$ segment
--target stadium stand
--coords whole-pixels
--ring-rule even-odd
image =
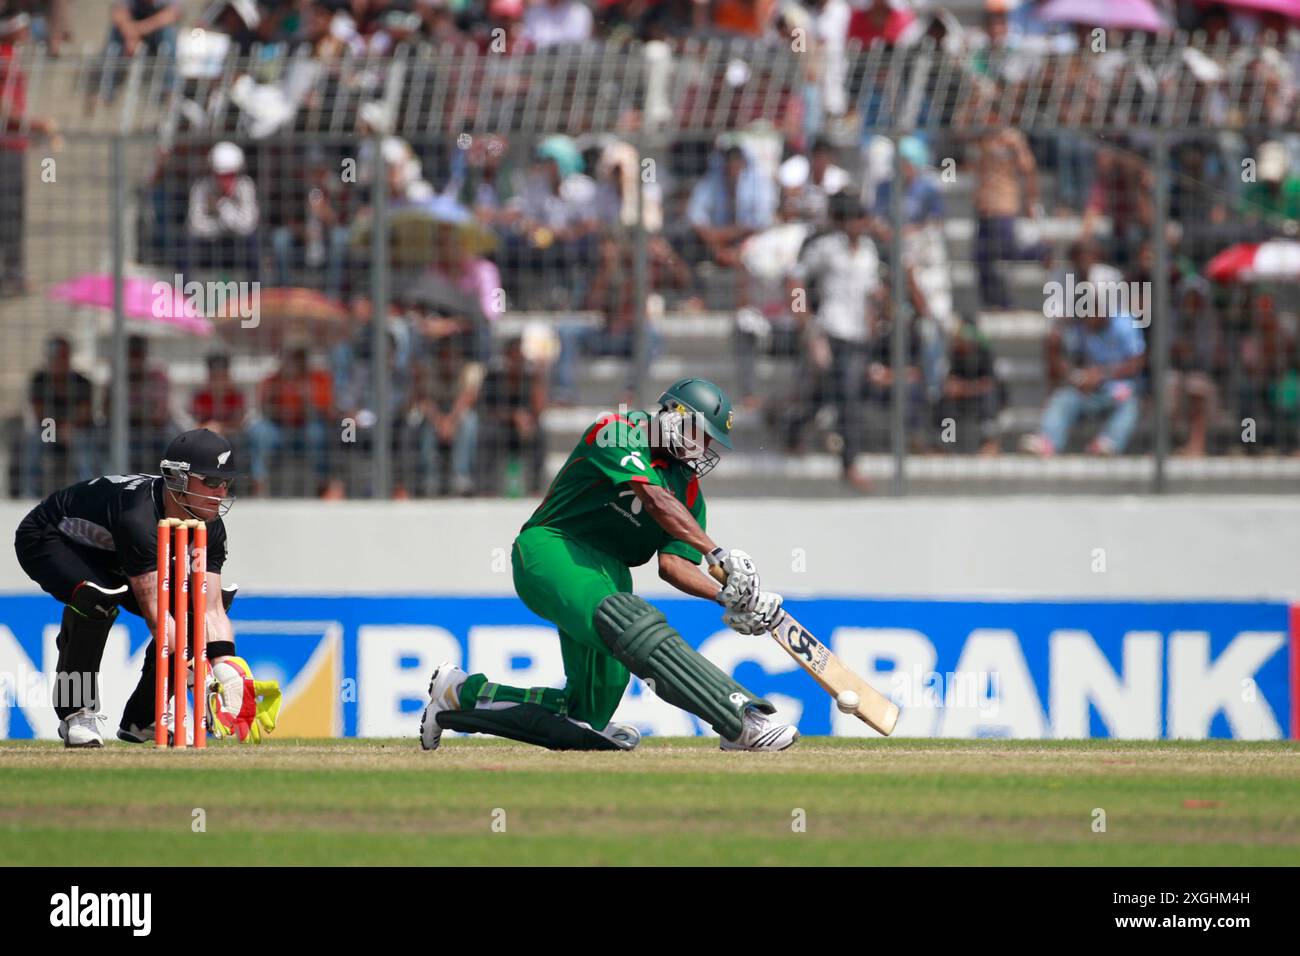
[[[708,480],[718,494],[799,494],[1292,489],[1300,475],[1299,244],[1298,23],[1237,7],[1176,5],[1153,31],[1042,21],[1031,4],[912,9],[888,4],[715,2],[312,2],[120,3],[116,31],[82,16],[92,5],[0,1],[0,158],[5,162],[0,384],[6,488],[26,497],[106,468],[153,469],[161,437],[184,424],[209,421],[230,432],[255,469],[243,493],[325,497],[535,493],[600,410],[648,403],[680,376],[711,377],[737,398],[737,450]],[[1089,368],[1136,365],[1098,386]]]

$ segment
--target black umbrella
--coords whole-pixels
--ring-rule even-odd
[[[399,284],[395,297],[398,301],[445,315],[462,316],[476,323],[487,321],[476,296],[461,290],[443,277],[425,273],[406,283]]]
[[[444,278],[426,273],[404,285],[399,285],[395,298],[403,303],[445,316],[467,320],[471,327],[469,334],[470,341],[468,350],[477,361],[488,361],[491,351],[491,334],[487,318],[476,296],[461,290]]]

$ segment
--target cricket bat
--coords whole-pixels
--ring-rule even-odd
[[[834,653],[814,635],[800,624],[788,611],[783,609],[782,617],[770,635],[827,693],[836,699],[842,691],[852,691],[858,695],[859,704],[853,715],[886,737],[892,733],[900,715],[899,707],[876,690],[862,678],[844,665]],[[726,574],[720,567],[710,566],[709,573],[720,583],[725,584]]]

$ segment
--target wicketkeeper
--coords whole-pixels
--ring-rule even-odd
[[[716,385],[703,379],[682,379],[662,394],[656,411],[604,416],[586,431],[511,549],[516,593],[531,610],[557,626],[567,683],[563,689],[509,687],[445,662],[434,671],[421,724],[421,747],[435,750],[444,729],[479,732],[560,750],[631,750],[641,739],[635,726],[610,722],[633,673],[647,682],[659,697],[698,716],[720,733],[724,750],[783,750],[798,739],[796,727],[773,720],[774,705],[750,692],[693,649],[654,606],[632,593],[631,569],[657,556],[660,577],[681,591],[725,606],[724,622],[742,634],[766,634],[783,614],[781,596],[760,590],[759,573],[748,554],[719,547],[705,531],[706,511],[700,481],[719,461],[714,444],[730,449],[732,403]],[[727,585],[722,588],[699,567],[702,559],[725,570]]]
[[[207,584],[210,593],[223,596],[206,607],[207,644],[212,680],[208,688],[209,726],[216,735],[257,742],[263,732],[273,730],[280,703],[278,684],[255,681],[247,663],[235,655],[234,633],[226,613],[237,588],[222,589],[221,574],[227,555],[227,535],[222,519],[233,503],[232,486],[236,473],[228,440],[211,430],[199,429],[183,433],[171,442],[160,465],[161,475],[109,475],[75,484],[49,496],[27,515],[16,530],[15,547],[19,564],[34,582],[65,605],[56,645],[58,652],[53,698],[61,738],[68,748],[102,747],[105,716],[99,712],[98,675],[109,632],[121,608],[143,618],[154,635],[159,614],[165,616],[168,645],[176,654],[174,622],[167,608],[157,609],[157,526],[160,518],[201,519],[208,527]],[[146,650],[140,682],[127,702],[116,736],[125,742],[154,741],[154,643]]]

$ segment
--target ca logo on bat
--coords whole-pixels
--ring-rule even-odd
[[[813,644],[815,639],[800,627],[791,627],[788,637],[788,643],[792,651],[806,659],[810,665],[814,661]]]

